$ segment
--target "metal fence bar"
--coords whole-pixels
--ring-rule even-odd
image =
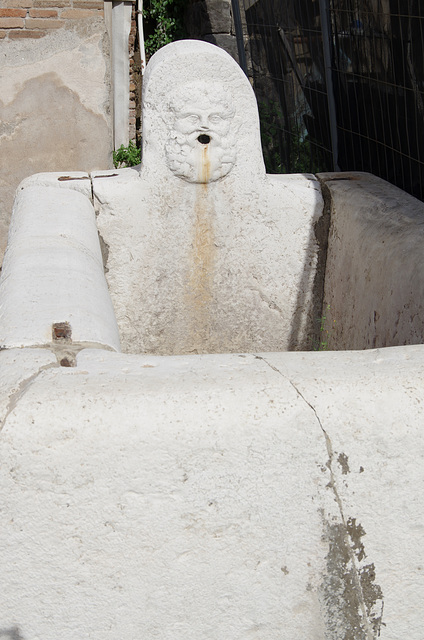
[[[265,161],[269,172],[317,171],[337,169],[369,171],[386,179],[424,200],[424,0],[283,0],[231,0],[239,3],[245,25],[244,40],[249,46],[249,73],[258,99]]]
[[[339,171],[338,158],[338,138],[337,127],[336,106],[332,76],[332,45],[330,31],[330,21],[329,4],[328,0],[319,0],[323,46],[323,52],[325,68],[325,77],[327,92],[327,96],[330,130],[331,139],[332,161],[334,171]]]

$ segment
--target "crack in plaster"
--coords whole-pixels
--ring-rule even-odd
[[[5,425],[8,417],[17,406],[19,402],[24,396],[40,375],[45,371],[51,368],[56,368],[61,366],[58,362],[54,362],[42,366],[34,373],[20,382],[17,389],[11,395],[7,404],[4,416],[0,421],[0,433]]]
[[[353,568],[354,582],[361,611],[365,634],[365,640],[374,640],[376,636],[367,613],[367,608],[360,578],[360,571],[357,562],[356,556],[351,544],[352,541],[349,535],[347,523],[344,512],[342,500],[338,491],[335,476],[333,469],[334,453],[331,440],[321,421],[316,409],[305,397],[292,380],[276,367],[269,362],[263,356],[255,355],[256,358],[261,360],[273,370],[287,380],[297,394],[313,412],[316,419],[324,436],[328,456],[328,460],[326,464],[330,474],[330,480],[328,487],[332,489],[339,511],[344,530],[345,545]]]

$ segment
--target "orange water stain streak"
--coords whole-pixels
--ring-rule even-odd
[[[212,297],[213,274],[215,259],[215,252],[213,218],[214,209],[211,202],[208,185],[210,173],[210,164],[207,144],[202,150],[199,172],[200,184],[196,184],[195,214],[192,246],[189,264],[188,288],[187,292],[190,321],[189,350],[196,352],[207,350],[207,341],[210,330],[210,304]]]

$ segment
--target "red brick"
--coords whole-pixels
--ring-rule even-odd
[[[0,18],[0,28],[7,29],[23,28],[24,26],[24,20],[21,18]]]
[[[48,32],[40,30],[35,31],[27,30],[17,30],[9,32],[9,39],[38,39],[44,37]]]
[[[58,14],[57,10],[43,9],[30,9],[29,14],[30,18],[57,18]]]
[[[18,9],[7,8],[3,9],[0,9],[0,16],[1,18],[6,17],[23,18],[25,17],[27,12],[26,9]]]
[[[96,17],[104,13],[96,10],[84,9],[79,9],[71,8],[69,9],[65,9],[61,12],[61,16],[59,16],[63,19],[83,19],[91,17]]]
[[[31,29],[56,29],[64,26],[64,22],[61,20],[57,20],[45,18],[27,18],[25,22],[26,28]]]

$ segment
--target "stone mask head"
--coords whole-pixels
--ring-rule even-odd
[[[166,117],[168,128],[168,137],[165,147],[166,162],[169,169],[178,177],[192,183],[206,183],[218,180],[228,174],[236,163],[235,126],[233,120],[235,111],[231,103],[231,98],[220,83],[208,83],[203,81],[184,84],[171,99],[168,105]]]

